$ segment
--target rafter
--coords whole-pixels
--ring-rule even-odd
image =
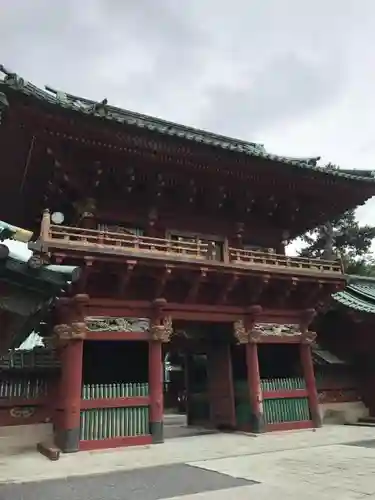
[[[129,285],[132,275],[137,264],[137,260],[127,260],[124,272],[119,276],[119,280],[118,293],[121,297],[124,295]]]
[[[234,273],[228,277],[225,284],[221,290],[217,300],[217,304],[224,304],[227,302],[229,294],[232,292],[235,287],[237,283],[239,278],[238,274]]]
[[[263,293],[268,285],[270,281],[271,277],[270,275],[265,275],[260,277],[258,277],[255,281],[254,278],[251,282],[251,286],[249,295],[248,299],[248,303],[251,304],[257,303],[260,299]]]
[[[84,266],[82,266],[82,269],[80,278],[76,285],[77,292],[75,293],[84,293],[87,289],[87,283],[91,273],[92,273],[94,261],[94,258],[89,257],[85,257],[84,260]]]
[[[163,269],[159,276],[155,292],[155,299],[161,298],[164,291],[168,281],[170,278],[172,274],[173,266],[169,265],[166,265]]]
[[[324,290],[324,282],[319,280],[319,281],[311,284],[309,292],[305,295],[303,302],[303,307],[308,307],[308,305],[314,304],[320,302],[321,297]]]
[[[299,281],[299,279],[295,277],[291,277],[290,279],[281,281],[282,288],[279,295],[277,302],[278,306],[281,307],[285,305],[292,294],[297,288]]]
[[[195,275],[191,283],[191,285],[188,293],[185,300],[185,303],[194,303],[196,300],[201,284],[205,279],[207,275],[208,269],[206,268],[200,268],[200,272],[196,274]]]

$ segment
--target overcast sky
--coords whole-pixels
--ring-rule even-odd
[[[43,0],[0,0],[0,63],[41,87],[47,84],[57,89],[98,100],[106,97],[111,104],[224,134],[263,143],[270,152],[293,156],[321,155],[325,162],[331,161],[345,168],[375,169],[375,0],[80,0],[49,1]],[[362,223],[374,223],[375,203],[375,199],[357,212]]]

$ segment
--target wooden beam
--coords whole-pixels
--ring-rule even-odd
[[[217,304],[225,304],[227,301],[229,295],[233,290],[235,287],[237,283],[239,278],[238,274],[234,273],[227,279],[227,280],[220,293],[217,300]]]
[[[185,300],[185,303],[191,303],[195,302],[199,291],[200,286],[203,280],[206,278],[208,270],[207,268],[200,268],[200,269],[199,273],[195,274],[194,278],[192,281],[191,286]]]

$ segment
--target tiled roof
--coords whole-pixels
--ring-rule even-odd
[[[37,327],[53,301],[69,283],[79,279],[80,271],[78,267],[70,266],[45,265],[37,266],[30,261],[31,252],[27,250],[27,246],[23,242],[24,250],[20,251],[8,247],[12,244],[6,242],[0,243],[1,251],[0,281],[9,285],[9,289],[6,294],[0,294],[0,309],[7,311],[16,321],[11,337],[6,340],[9,344],[6,349],[18,347],[33,330]],[[28,237],[28,232],[24,230],[0,221],[0,242],[5,238],[11,239],[20,234],[20,241],[24,242]],[[0,336],[4,334],[1,330]]]
[[[375,314],[375,278],[355,277],[349,277],[348,284],[344,290],[333,295],[334,300],[347,307],[362,312],[373,314]]]
[[[216,147],[250,156],[263,158],[268,160],[317,171],[323,172],[327,175],[331,175],[370,182],[375,182],[375,176],[373,172],[362,171],[359,173],[355,171],[326,170],[318,165],[319,157],[301,158],[286,157],[268,153],[263,145],[231,138],[206,131],[169,122],[164,120],[108,105],[107,99],[97,102],[52,89],[47,86],[43,90],[24,80],[16,74],[8,71],[0,64],[0,73],[6,76],[0,81],[0,110],[10,104],[7,95],[7,90],[11,89],[50,105],[55,105],[63,109],[70,110],[98,118],[149,130],[168,136],[175,136],[190,141]]]
[[[332,365],[345,364],[345,362],[340,359],[335,355],[329,351],[326,350],[321,348],[318,344],[314,344],[316,345],[312,345],[312,350],[313,360],[315,364],[320,365]]]

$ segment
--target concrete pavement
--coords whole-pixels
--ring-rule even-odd
[[[144,500],[173,499],[209,500],[215,496],[215,500],[249,498],[249,494],[256,495],[258,500],[270,498],[276,496],[293,500],[303,496],[305,500],[331,499],[352,500],[360,498],[375,499],[375,428],[340,426],[327,426],[316,431],[304,431],[268,434],[256,437],[238,434],[215,434],[171,439],[160,445],[65,455],[57,462],[50,462],[33,452],[17,455],[0,457],[0,498],[18,500],[23,495],[32,500],[32,493],[36,487],[35,497],[49,498],[48,489],[61,493],[55,499],[86,500],[89,491],[91,500],[97,498],[87,488],[87,482],[95,481],[95,492],[100,492],[107,500],[126,500],[135,498],[134,491]],[[46,479],[64,480],[30,485],[13,485],[8,482],[38,481]],[[131,482],[128,478],[135,475],[139,478]],[[156,476],[165,486],[158,486]],[[122,471],[132,471],[130,476]],[[145,489],[141,492],[139,484]]]

